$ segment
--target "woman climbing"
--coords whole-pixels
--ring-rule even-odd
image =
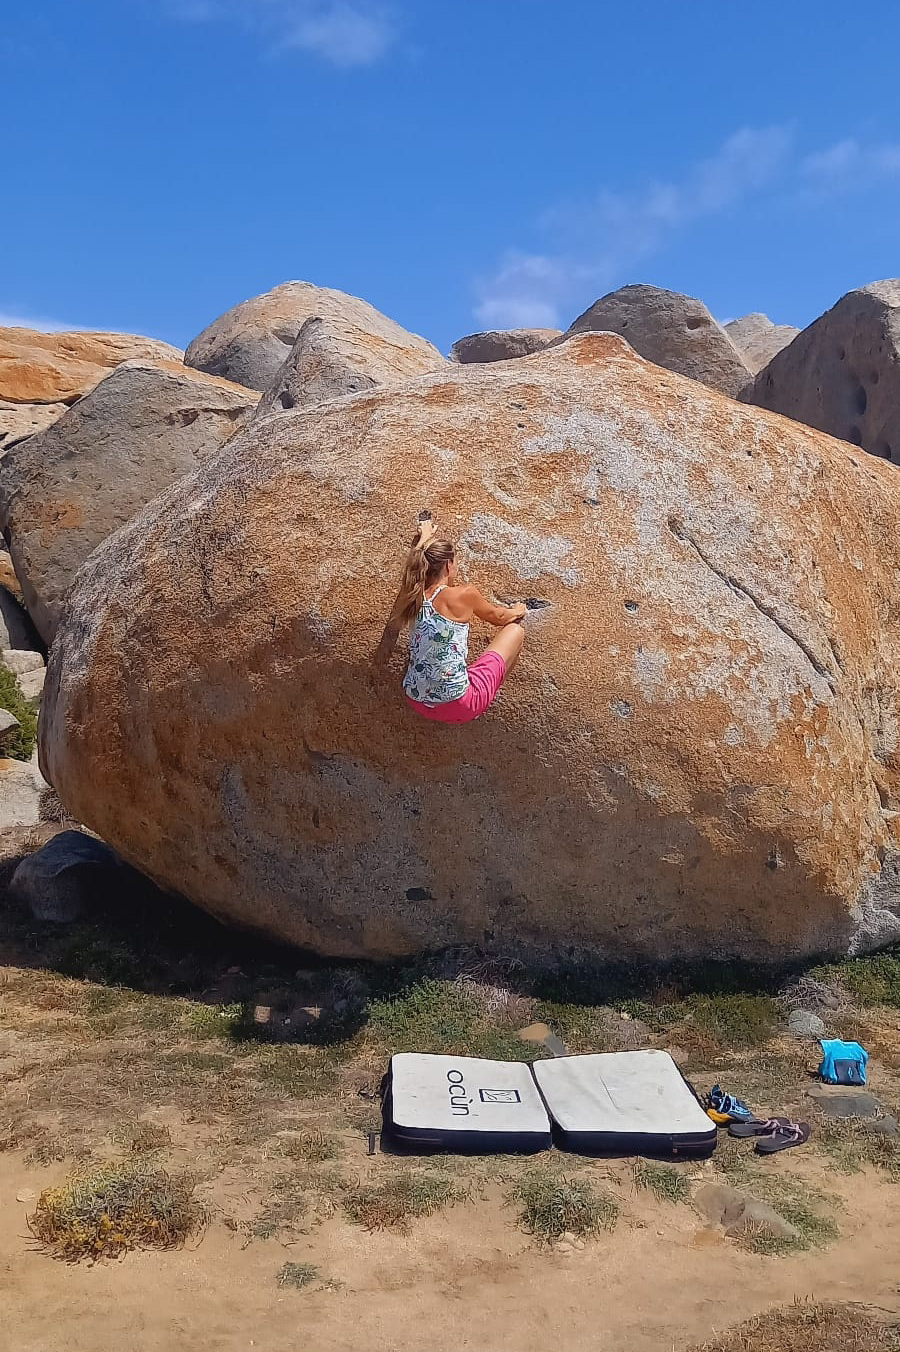
[[[508,607],[491,604],[474,586],[459,583],[453,543],[438,538],[429,514],[423,513],[404,567],[401,585],[375,661],[386,661],[403,626],[410,626],[409,660],[403,686],[408,705],[424,718],[451,723],[469,722],[483,714],[495,698],[504,679],[516,663],[524,643],[524,630],[520,622],[528,610],[523,603]],[[467,667],[469,623],[475,617],[501,630],[472,665]]]

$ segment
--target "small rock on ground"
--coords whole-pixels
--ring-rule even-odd
[[[856,1118],[868,1119],[877,1117],[884,1112],[883,1106],[877,1098],[869,1092],[843,1088],[838,1086],[816,1085],[807,1090],[808,1094],[826,1117],[837,1119]]]
[[[118,869],[118,859],[106,845],[78,831],[66,831],[57,835],[40,849],[25,858],[16,868],[9,885],[10,896],[28,905],[35,919],[56,923],[70,923],[81,916],[96,888],[98,870]]]
[[[799,1039],[819,1040],[826,1035],[826,1026],[822,1019],[816,1014],[804,1009],[794,1009],[788,1019],[788,1029],[793,1036]]]

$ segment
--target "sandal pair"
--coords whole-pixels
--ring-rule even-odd
[[[808,1123],[796,1123],[784,1118],[770,1118],[741,1123],[734,1123],[729,1126],[729,1135],[742,1138],[753,1137],[757,1138],[755,1149],[757,1154],[773,1154],[792,1147],[804,1144],[809,1138],[810,1128]]]

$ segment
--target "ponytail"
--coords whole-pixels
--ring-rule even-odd
[[[417,536],[409,550],[404,566],[400,586],[391,617],[392,621],[399,627],[408,626],[413,623],[422,604],[425,591],[454,559],[454,547],[449,541],[433,538],[426,544]]]

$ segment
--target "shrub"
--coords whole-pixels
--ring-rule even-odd
[[[33,1234],[54,1256],[69,1261],[115,1257],[137,1247],[164,1249],[179,1247],[192,1234],[202,1229],[205,1222],[204,1212],[193,1199],[193,1185],[139,1159],[105,1165],[76,1174],[61,1187],[44,1190],[28,1223]]]
[[[21,727],[16,734],[4,742],[3,754],[9,758],[25,761],[29,760],[34,750],[37,728],[37,715],[33,703],[21,694],[15,675],[0,662],[0,707],[18,719]]]

